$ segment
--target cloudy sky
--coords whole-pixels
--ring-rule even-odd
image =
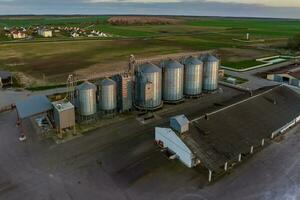
[[[260,17],[293,18],[300,18],[300,0],[0,0],[0,15],[25,14],[125,14],[170,15],[184,15],[205,16],[209,16]]]

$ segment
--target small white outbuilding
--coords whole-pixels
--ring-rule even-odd
[[[189,129],[189,121],[186,117],[185,115],[179,115],[177,116],[171,117],[170,120],[170,127],[177,132],[181,134],[187,132]]]

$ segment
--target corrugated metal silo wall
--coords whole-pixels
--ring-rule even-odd
[[[88,116],[93,115],[97,112],[96,99],[96,91],[92,89],[88,89],[90,90],[80,90],[78,91],[79,105],[80,114],[84,116]]]
[[[174,68],[166,66],[164,67],[163,68],[163,99],[167,101],[174,101],[181,100],[183,97],[183,89],[184,71],[184,67],[180,67]]]
[[[141,107],[144,107],[145,109],[149,108],[149,109],[157,107],[161,105],[162,103],[162,76],[161,72],[141,73],[142,72],[138,73],[137,72],[136,87],[136,104]],[[149,87],[150,87],[149,83],[151,83],[151,90],[152,98],[149,97]]]
[[[105,111],[111,111],[116,109],[117,107],[116,84],[114,83],[115,84],[105,85],[101,85],[101,89],[100,93],[101,99],[100,98],[101,105],[101,109]]]
[[[203,77],[203,89],[207,91],[213,91],[217,89],[218,87],[218,77],[219,61],[216,61],[212,62],[204,62]]]
[[[203,64],[186,64],[185,67],[184,92],[187,95],[198,95],[202,93],[202,89],[203,73]]]

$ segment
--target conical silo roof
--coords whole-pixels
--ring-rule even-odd
[[[76,87],[78,88],[76,89],[81,90],[90,90],[91,89],[96,90],[97,88],[94,84],[88,81],[86,81],[84,82]]]
[[[170,59],[166,61],[164,61],[162,62],[162,66],[169,68],[181,68],[184,66],[182,64],[175,60],[171,59]]]
[[[189,65],[200,65],[204,63],[199,59],[197,57],[191,56],[189,57],[188,58],[184,60],[184,64]]]
[[[149,62],[147,63],[141,64],[139,67],[140,71],[143,73],[148,73],[161,72],[161,69],[157,66]]]
[[[106,78],[101,81],[101,85],[104,86],[115,85],[116,83],[116,82],[109,78]]]

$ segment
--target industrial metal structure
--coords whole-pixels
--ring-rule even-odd
[[[190,97],[197,97],[202,93],[202,89],[209,92],[218,89],[218,80],[219,60],[211,54],[201,55],[194,53],[188,57],[183,55],[167,59],[163,57],[152,59],[154,64],[146,61],[136,60],[133,54],[131,55],[128,64],[128,69],[122,73],[113,75],[111,78],[99,79],[95,84],[85,81],[77,87],[75,75],[69,74],[67,81],[66,95],[62,101],[56,101],[61,98],[55,95],[55,102],[51,103],[46,97],[35,98],[25,103],[16,103],[18,118],[18,124],[21,124],[22,119],[38,114],[42,114],[48,119],[51,129],[55,120],[56,129],[61,139],[64,128],[75,128],[75,119],[79,122],[84,121],[88,121],[102,115],[96,114],[106,114],[120,112],[131,111],[134,105],[138,110],[147,112],[156,110],[162,107],[163,102],[172,103],[180,102],[184,99],[184,95]],[[166,132],[171,133],[180,134],[188,129],[188,119],[178,116],[171,119],[171,124],[172,130]],[[5,72],[0,73],[0,82],[12,82],[12,75]],[[144,117],[144,119],[154,117],[151,115]],[[47,116],[53,119],[51,123]],[[159,67],[155,64],[161,64]]]
[[[162,69],[157,66],[151,63],[145,63],[138,66],[136,73],[136,78],[135,93],[136,91],[135,98],[135,105],[139,108],[147,110],[152,110],[158,108],[162,105]]]
[[[185,67],[184,78],[184,94],[187,96],[196,96],[201,94],[202,92],[203,71],[203,62],[197,58],[192,56],[189,57],[183,61]]]
[[[101,107],[100,105],[101,112],[102,111],[106,113],[112,113],[116,111],[117,107],[117,92],[116,83],[114,80],[107,78],[106,78],[102,80],[100,84],[100,92],[99,90],[100,95],[100,99],[99,99]]]
[[[218,89],[218,73],[220,62],[216,57],[210,54],[209,54],[205,56],[201,56],[203,63],[204,63],[203,68],[203,90],[204,90],[208,92],[214,91]]]
[[[169,59],[169,60],[161,62],[161,65],[163,73],[163,100],[167,102],[174,102],[179,101],[183,99],[183,95],[184,75],[184,66],[175,60],[171,59]]]
[[[69,74],[67,80],[67,97],[71,103],[72,101],[73,105],[75,103],[74,99],[75,101],[75,93],[74,95],[76,85],[75,76],[73,74]]]
[[[96,97],[96,93],[97,87],[93,84],[87,81],[86,81],[76,87],[76,91],[77,101],[76,106],[81,116],[85,116],[86,117],[94,115],[97,113]]]
[[[118,74],[113,76],[112,78],[115,82],[116,80],[117,88],[117,108],[118,112],[122,112],[129,111],[132,109],[133,99],[133,77],[128,73],[124,73],[122,74]]]
[[[58,101],[52,102],[53,108],[53,116],[55,124],[55,127],[57,131],[59,139],[63,137],[63,131],[66,129],[73,129],[73,133],[75,133],[75,110],[73,105],[68,101],[64,100],[62,100]]]

